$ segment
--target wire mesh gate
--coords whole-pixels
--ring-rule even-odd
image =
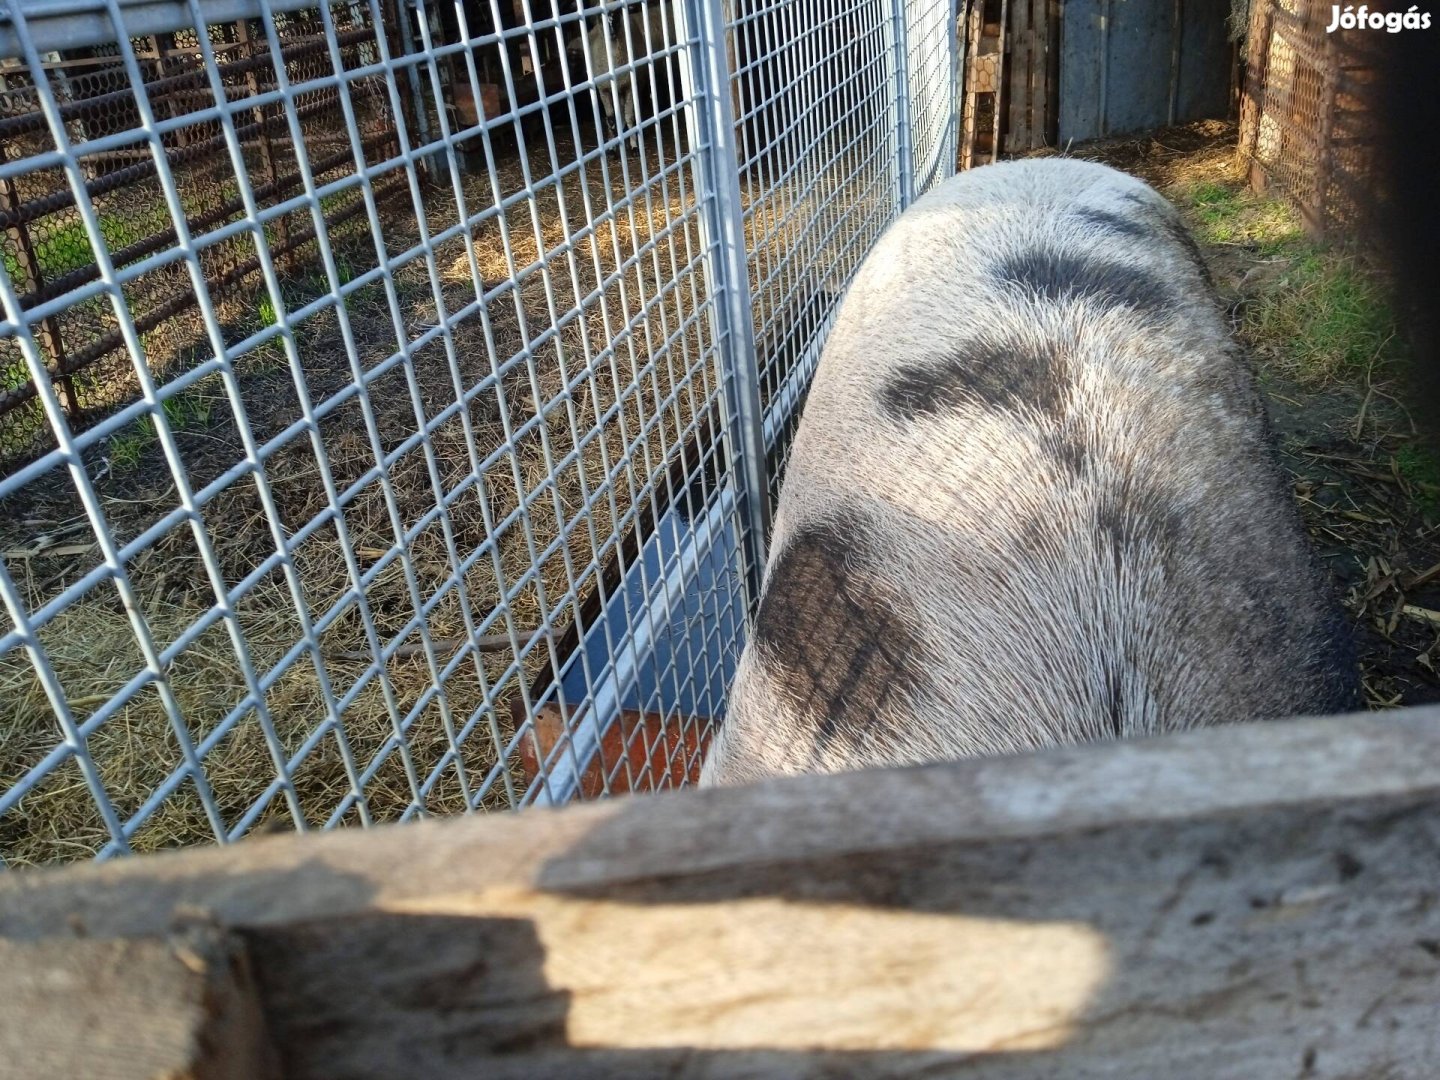
[[[771,500],[819,349],[848,280],[883,228],[955,165],[955,16],[949,0],[797,0],[623,4],[473,2],[388,9],[375,0],[322,5],[292,0],[33,0],[0,18],[5,190],[49,182],[51,204],[0,206],[11,239],[0,278],[0,393],[27,396],[25,452],[1,460],[0,857],[10,866],[240,838],[257,827],[314,828],[498,808],[682,783],[693,776],[723,702],[757,592]],[[47,334],[80,317],[114,338],[111,395],[85,401]],[[67,72],[98,57],[124,81],[105,124]],[[62,204],[68,217],[64,256],[22,244],[18,231]],[[118,220],[151,222],[140,237],[117,235]],[[146,318],[156,296],[171,315]]]

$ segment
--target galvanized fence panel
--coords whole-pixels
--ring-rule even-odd
[[[129,141],[102,151],[86,144],[134,128],[139,121],[125,64],[113,43],[46,54],[42,61],[71,141],[85,150],[87,189],[114,261],[123,266],[177,243],[149,150]],[[0,249],[27,309],[64,296],[100,276],[63,170],[37,168],[0,181],[0,211],[7,225]],[[103,302],[70,303],[40,324],[40,343],[73,432],[97,422],[139,396],[122,333]],[[239,220],[245,214],[218,123],[189,122],[162,136],[166,160],[183,192],[191,229],[202,231]],[[145,337],[148,364],[158,373],[173,374],[193,360],[199,319],[183,266],[174,263],[128,283],[126,293],[137,330]],[[159,119],[183,117],[206,99],[206,77],[193,28],[133,39],[133,58],[145,79],[150,107]],[[0,342],[0,465],[15,467],[56,445],[14,338]],[[289,154],[285,115],[274,105],[257,104],[235,116],[249,179],[258,197],[301,191],[301,178]],[[244,20],[211,26],[211,46],[232,103],[275,90],[269,43]],[[10,161],[43,152],[48,141],[36,86],[20,59],[0,60],[0,135]],[[322,90],[307,94],[295,104],[313,151],[312,166],[321,183],[345,174],[353,159],[338,93]],[[261,269],[247,234],[208,246],[201,256],[212,297],[221,305],[253,295]],[[277,33],[287,66],[296,82],[324,72],[330,65],[327,43],[313,14],[302,11],[278,16]],[[381,77],[351,84],[365,148],[393,148],[395,136]],[[305,213],[277,217],[267,227],[270,249],[283,271],[314,258],[316,235]],[[359,8],[349,8],[336,23],[335,43],[347,64],[358,60],[376,34]],[[363,201],[356,194],[332,196],[324,207],[330,232],[365,230]]]
[[[919,196],[954,172],[958,158],[959,117],[956,103],[959,99],[960,72],[959,27],[956,14],[948,5],[934,3],[929,0],[902,0],[905,16],[908,82],[905,88],[909,98],[914,147],[914,192]]]
[[[0,462],[0,859],[11,866],[237,839],[260,827],[313,828],[476,811],[682,784],[694,777],[754,610],[775,483],[823,339],[851,274],[903,203],[954,167],[953,11],[946,0],[756,0],[746,3],[420,5],[286,0],[32,0],[0,17],[0,176],[9,238],[0,275],[2,394],[27,394],[27,451]],[[85,377],[112,397],[86,408],[62,328],[80,321],[107,350]],[[99,62],[107,73],[102,111],[71,74]],[[36,247],[28,227],[59,213],[67,244]]]
[[[902,96],[904,39],[894,0],[846,0],[817,7],[783,0],[758,0],[732,19],[744,132],[742,170],[757,366],[760,374],[772,501],[777,493],[785,456],[826,334],[851,277],[876,239],[897,215],[909,183],[901,153],[909,154],[908,105]]]

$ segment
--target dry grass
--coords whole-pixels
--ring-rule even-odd
[[[519,666],[510,655],[471,655],[446,678],[435,680],[424,656],[398,656],[377,670],[338,656],[367,650],[366,613],[381,643],[415,644],[418,600],[442,669],[466,635],[499,612],[493,631],[561,630],[594,580],[594,548],[662,466],[714,386],[701,282],[661,293],[700,248],[692,195],[672,177],[643,186],[632,154],[630,184],[644,189],[634,209],[606,215],[625,189],[616,161],[597,162],[506,212],[509,258],[498,216],[476,231],[473,253],[489,295],[483,311],[456,325],[452,351],[436,341],[370,383],[371,435],[359,401],[352,398],[321,420],[318,436],[334,488],[344,492],[456,399],[455,386],[492,385],[430,434],[431,458],[418,445],[349,495],[341,519],[323,523],[294,553],[296,576],[310,619],[341,609],[319,640],[325,663],[303,654],[282,669],[263,697],[274,746],[253,707],[208,751],[205,772],[227,829],[233,829],[277,774],[273,757],[291,758],[328,725],[294,773],[296,802],[310,827],[326,823],[351,789],[346,755],[358,770],[379,766],[364,788],[365,809],[374,820],[463,809],[461,767],[472,799],[488,776],[495,783],[485,804],[509,802],[497,770],[510,734],[508,700],[544,661],[539,647]],[[70,483],[57,472],[9,502],[0,544],[32,611],[51,601],[98,560]],[[82,723],[145,665],[115,589],[102,583],[48,624],[40,636],[72,708]],[[183,761],[168,709],[152,684],[101,725],[86,743],[122,819],[131,815]],[[11,866],[91,855],[109,838],[75,763],[70,760],[0,820],[0,852]],[[126,567],[148,627],[162,649],[211,609],[214,598],[195,540],[182,525]],[[177,502],[153,427],[138,425],[110,440],[108,459],[94,470],[113,536],[127,543]],[[243,701],[247,688],[224,624],[207,629],[168,669],[165,680],[191,740],[201,744]],[[422,259],[396,273],[396,311],[377,282],[348,296],[345,313],[364,369],[372,370],[437,322],[434,289]],[[27,659],[17,652],[0,658],[0,694],[9,704],[0,735],[0,792],[11,786],[57,745],[56,721]],[[227,585],[233,588],[276,550],[255,484],[243,478],[221,491],[204,509],[205,527]],[[193,488],[209,483],[242,456],[230,409],[217,379],[185,394],[188,410],[174,426]],[[239,602],[235,618],[258,673],[274,671],[298,638],[299,620],[289,582],[276,568]],[[303,431],[268,457],[266,470],[284,533],[292,537],[328,509],[324,468]],[[301,416],[282,347],[271,342],[242,361],[245,410],[259,440],[273,438]],[[338,317],[332,309],[297,327],[297,346],[311,401],[321,402],[353,382]],[[211,839],[200,795],[186,780],[131,840],[138,851]],[[440,292],[448,312],[476,301],[469,253],[458,239],[435,252]],[[376,262],[373,247],[349,241],[336,249],[344,278],[360,278]],[[439,184],[426,202],[431,234],[455,219],[454,195]],[[412,795],[452,747],[450,733],[469,724],[475,728],[419,804]],[[417,240],[416,224],[402,213],[385,222],[392,255]],[[469,213],[494,205],[488,178],[466,180]],[[289,824],[292,815],[282,795],[271,792],[258,823]],[[512,152],[498,173],[505,194],[523,188],[522,165]],[[293,279],[292,309],[324,291],[323,281]],[[563,241],[584,226],[586,201],[599,222],[567,259]],[[348,704],[338,722],[327,711],[321,678]],[[258,305],[240,331],[260,329],[275,316]],[[553,171],[547,153],[538,149],[528,162],[533,176]],[[354,597],[354,573],[375,575],[363,590],[365,613]],[[396,727],[427,698],[397,751]],[[604,278],[638,254],[639,258],[579,309]],[[524,497],[530,528],[505,523]],[[594,427],[601,434],[580,451],[575,438]],[[440,498],[468,488],[437,517]],[[359,563],[346,565],[341,528]],[[475,552],[485,553],[468,568],[456,563]],[[404,537],[404,558],[390,556]],[[596,359],[613,342],[613,359]]]

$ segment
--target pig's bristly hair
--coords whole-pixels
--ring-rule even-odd
[[[1202,258],[1173,208],[1142,182],[1099,165],[1053,158],[987,167],[950,179],[909,209],[869,254],[839,312],[808,397],[781,494],[762,604],[702,780],[707,783],[989,753],[1359,707],[1359,681],[1348,624],[1308,542],[1278,464],[1253,373],[1229,333]]]

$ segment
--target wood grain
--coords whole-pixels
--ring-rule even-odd
[[[203,918],[244,938],[284,1077],[669,1076],[1323,1077],[1431,1077],[1440,1051],[1440,709],[1234,727],[1162,739],[836,777],[805,777],[751,788],[627,797],[569,809],[309,837],[268,838],[210,851],[0,879],[0,933],[14,943],[106,938],[165,940],[177,917]],[[112,985],[82,996],[94,1016],[120,992]]]
[[[279,1075],[274,1051],[268,1042],[247,959],[241,944],[219,930],[202,927],[156,938],[92,940],[57,937],[28,943],[0,939],[0,967],[5,989],[0,1001],[0,1076],[124,1080],[141,1077],[174,1080],[265,1080]]]

